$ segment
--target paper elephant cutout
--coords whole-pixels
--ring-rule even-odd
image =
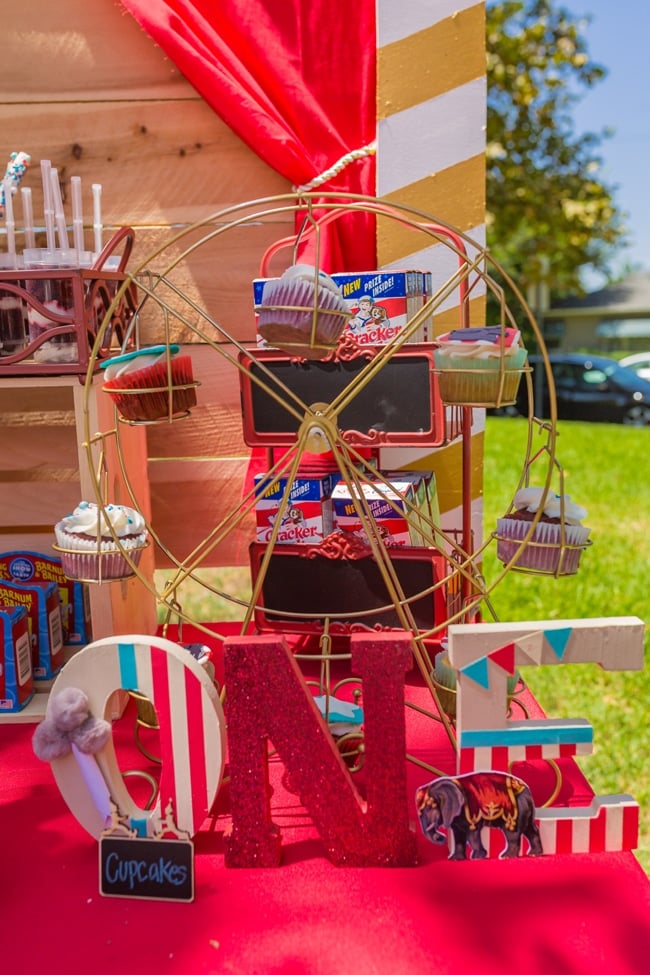
[[[448,838],[442,830],[452,835],[454,841],[450,859],[465,860],[469,846],[471,859],[485,859],[488,855],[481,838],[481,830],[484,826],[500,829],[507,843],[499,858],[511,858],[520,856],[522,836],[528,840],[530,857],[544,854],[535,815],[535,805],[530,789],[523,780],[503,772],[485,771],[451,777],[441,776],[419,788],[416,793],[416,804],[420,824],[425,836],[434,843],[446,843]]]

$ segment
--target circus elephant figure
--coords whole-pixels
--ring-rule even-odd
[[[446,843],[445,829],[453,835],[454,847],[449,859],[460,860],[466,859],[466,849],[469,844],[471,859],[482,859],[489,856],[481,840],[481,830],[484,826],[500,829],[504,835],[506,844],[500,858],[520,856],[522,836],[528,840],[530,857],[543,854],[539,830],[535,818],[535,805],[530,789],[523,780],[503,772],[485,771],[450,777],[442,776],[417,789],[416,802],[419,821],[425,836],[434,843]]]

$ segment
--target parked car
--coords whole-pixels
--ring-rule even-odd
[[[633,370],[637,375],[646,380],[650,381],[650,352],[643,352],[630,355],[619,360],[620,365]]]
[[[631,425],[650,425],[650,383],[616,361],[605,357],[574,353],[549,353],[548,357],[556,389],[557,415],[559,419],[616,422]],[[531,378],[535,395],[534,414],[542,419],[550,416],[548,391],[544,367],[540,368],[540,356],[530,356],[529,360],[533,370]],[[523,415],[528,415],[528,398],[527,385],[523,380],[519,389],[516,411]]]

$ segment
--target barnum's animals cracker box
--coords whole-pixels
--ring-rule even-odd
[[[287,503],[284,509],[276,541],[285,544],[319,544],[333,529],[331,493],[334,483],[339,477],[338,472],[310,476],[300,475],[290,485]],[[275,523],[279,516],[281,503],[289,483],[287,478],[277,478],[269,481],[268,475],[259,474],[254,478],[257,497],[256,506],[257,540],[266,542],[270,540]]]
[[[55,582],[35,582],[28,585],[9,581],[0,582],[0,604],[22,606],[27,610],[32,659],[33,680],[49,680],[57,674],[63,663],[63,645],[60,602],[58,588]]]
[[[91,643],[90,609],[87,585],[77,581],[68,579],[63,571],[60,559],[39,553],[27,551],[0,552],[0,580],[11,580],[22,583],[41,582],[56,582],[59,589],[64,644],[73,646]]]
[[[2,650],[0,654],[0,713],[22,710],[33,696],[34,692],[27,609],[23,606],[5,605],[0,602],[0,639],[2,643]]]

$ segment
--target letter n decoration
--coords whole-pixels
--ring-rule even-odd
[[[365,761],[367,796],[363,801],[288,647],[282,636],[231,637],[224,642],[224,649],[232,830],[226,841],[225,864],[230,867],[278,866],[281,854],[281,835],[271,818],[267,761],[268,738],[272,741],[323,842],[328,858],[337,865],[364,866],[411,866],[416,862],[416,839],[409,825],[405,764],[404,676],[412,664],[410,641],[402,634],[354,634],[351,638],[351,668],[363,681]]]

